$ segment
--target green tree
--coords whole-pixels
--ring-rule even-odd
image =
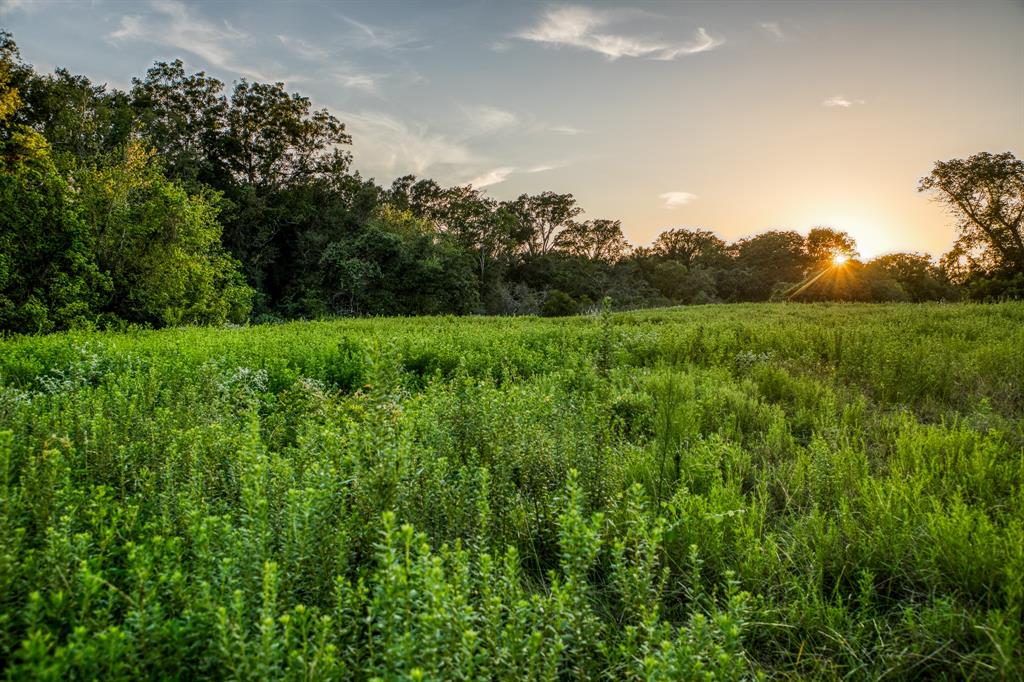
[[[110,283],[99,271],[93,257],[93,236],[74,206],[73,193],[54,162],[50,146],[42,136],[14,120],[21,103],[18,91],[12,86],[11,79],[16,50],[11,42],[0,54],[0,329],[19,332],[42,332],[90,325],[95,321],[97,304]]]
[[[833,265],[837,256],[843,256],[849,259],[857,258],[856,242],[848,233],[827,227],[815,227],[810,230],[805,240],[805,251],[807,255],[807,266],[806,275],[811,276]]]
[[[541,308],[541,314],[546,317],[562,317],[576,314],[578,307],[577,302],[568,294],[560,290],[554,289],[547,293]]]
[[[965,260],[969,270],[989,274],[1024,274],[1024,162],[1009,152],[997,154],[982,152],[968,158],[937,162],[929,175],[920,180],[919,191],[932,193],[942,202],[957,221],[958,235],[950,260]]]
[[[245,321],[249,313],[252,292],[239,275],[238,265],[223,248],[215,194],[189,195],[181,185],[165,178],[152,152],[133,142],[98,165],[85,167],[75,175],[81,214],[92,229],[97,266],[111,279],[111,294],[104,307],[107,312],[123,320],[153,325],[214,324]]]
[[[729,248],[735,253],[735,261],[728,274],[730,298],[747,301],[767,300],[774,289],[781,283],[795,284],[803,279],[808,259],[804,249],[804,238],[798,233],[791,231],[772,230],[739,241]]]
[[[664,231],[658,235],[652,246],[652,253],[660,258],[677,261],[688,269],[698,266],[709,268],[723,267],[729,261],[725,242],[712,232],[707,230],[678,228]]]
[[[467,313],[475,311],[480,303],[472,256],[450,235],[436,233],[429,221],[385,204],[378,208],[358,234],[327,244],[321,258],[321,285],[330,314],[426,314]]]
[[[899,285],[908,300],[918,302],[932,300],[956,298],[956,292],[945,277],[941,269],[936,267],[927,254],[905,253],[894,253],[875,258],[866,264],[868,271],[878,271]]]
[[[551,250],[559,233],[570,226],[572,222],[582,211],[572,194],[559,194],[549,191],[534,195],[523,194],[508,205],[515,218],[518,234],[523,238],[526,251],[530,257],[544,256]]]
[[[144,78],[133,78],[131,101],[139,131],[145,139],[159,151],[169,177],[183,181],[191,190],[199,181],[225,190],[225,181],[220,149],[228,105],[223,93],[224,83],[201,72],[187,75],[181,59],[171,62],[156,62],[147,72]]]
[[[11,115],[10,124],[24,126],[42,135],[48,141],[51,156],[61,172],[66,172],[80,160],[106,153],[125,143],[130,135],[132,124],[132,112],[125,94],[116,90],[108,91],[106,87],[93,85],[89,79],[60,68],[50,75],[37,74],[30,66],[21,61],[18,49],[11,35],[0,30],[0,57],[6,64],[8,85],[19,92],[20,106]]]
[[[629,252],[629,245],[622,232],[621,222],[617,220],[598,219],[581,222],[574,222],[558,235],[555,241],[555,248],[571,255],[591,260],[615,263]]]

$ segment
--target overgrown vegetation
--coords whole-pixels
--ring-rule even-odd
[[[1024,305],[760,305],[714,306],[555,320],[447,317],[292,323],[238,329],[71,333],[0,340],[0,667],[13,679],[215,678],[220,679],[734,679],[747,677],[1019,679],[1024,673],[1021,621],[1024,616]]]
[[[469,185],[450,187],[408,174],[385,186],[354,171],[344,122],[279,84],[238,81],[229,86],[202,72],[189,74],[181,61],[157,62],[126,91],[99,86],[63,68],[44,76],[22,61],[11,36],[0,30],[0,332],[34,333],[77,328],[124,328],[366,315],[465,314],[469,313],[570,315],[590,311],[607,296],[620,308],[774,299],[867,301],[996,300],[1024,296],[1024,163],[1009,154],[980,154],[937,164],[920,185],[950,206],[960,229],[955,248],[937,263],[925,254],[897,252],[860,263],[854,241],[838,228],[814,227],[806,236],[792,230],[773,230],[728,243],[709,229],[666,228],[649,247],[631,247],[618,220],[586,217],[572,194],[543,191],[500,201]],[[850,258],[841,268],[832,264],[836,254]]]

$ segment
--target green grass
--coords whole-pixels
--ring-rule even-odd
[[[116,334],[74,333],[0,341],[0,667],[12,679],[214,678],[219,679],[513,679],[960,678],[1019,679],[1024,673],[1024,305],[778,305],[698,307],[572,319],[450,318],[382,319]]]

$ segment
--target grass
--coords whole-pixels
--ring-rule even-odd
[[[11,679],[217,678],[222,679],[458,679],[1019,678],[1024,675],[1024,305],[764,305],[696,307],[568,319],[460,318],[369,319],[238,328],[66,334],[0,340],[0,669]]]

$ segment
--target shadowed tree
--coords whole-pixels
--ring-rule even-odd
[[[71,168],[75,163],[113,150],[128,140],[132,124],[132,112],[125,94],[116,90],[108,91],[106,86],[96,86],[87,78],[58,67],[52,75],[42,75],[35,73],[31,66],[21,62],[19,51],[10,33],[0,30],[0,56],[6,64],[7,80],[10,87],[18,90],[20,106],[11,113],[10,124],[26,126],[44,137],[48,142],[51,156],[62,172]]]
[[[181,59],[170,62],[156,62],[147,72],[145,77],[133,79],[131,98],[140,132],[160,153],[168,175],[190,184],[199,181],[223,188],[223,179],[217,176],[224,173],[219,150],[220,138],[224,131],[227,102],[223,94],[224,83],[201,72],[186,74]]]
[[[908,300],[917,302],[957,297],[955,290],[951,287],[942,270],[934,265],[927,254],[905,253],[894,253],[878,257],[868,262],[866,267],[872,277],[876,273],[882,274],[899,285]]]
[[[295,275],[295,249],[299,235],[309,229],[309,216],[318,207],[304,201],[310,187],[320,187],[335,199],[341,201],[350,177],[347,171],[352,157],[343,147],[352,141],[342,123],[325,109],[313,111],[308,98],[286,92],[282,84],[249,83],[243,80],[234,87],[225,116],[225,129],[220,139],[218,163],[222,163],[226,174],[220,187],[231,201],[230,210],[225,211],[224,243],[244,265],[248,280],[264,293],[268,305],[275,306]]]
[[[582,213],[582,208],[578,207],[572,194],[561,194],[547,191],[537,195],[523,194],[509,205],[522,233],[526,236],[525,246],[529,255],[535,257],[546,255],[552,248],[559,233],[570,226],[575,217]]]
[[[432,213],[436,213],[443,207],[446,190],[435,181],[431,179],[418,180],[414,175],[405,175],[394,180],[391,187],[387,192],[386,201],[400,210],[409,210],[419,217],[426,217],[436,220]]]
[[[720,267],[729,260],[725,242],[712,232],[707,230],[692,230],[679,228],[664,231],[655,240],[651,248],[654,254],[663,258],[679,262],[690,270],[698,266],[707,267]]]
[[[831,266],[835,257],[839,255],[852,259],[858,257],[855,240],[848,233],[827,227],[815,227],[810,230],[805,240],[805,251],[807,255],[807,274],[813,274]]]
[[[557,236],[555,243],[555,249],[577,257],[610,263],[616,262],[628,253],[629,245],[623,234],[620,220],[595,219],[583,222],[574,222]]]
[[[772,230],[737,242],[729,248],[735,253],[734,266],[728,271],[726,279],[731,283],[730,294],[734,299],[751,301],[767,299],[779,283],[795,284],[803,279],[808,259],[804,246],[804,238],[795,231]]]
[[[937,162],[929,175],[921,179],[918,191],[934,193],[956,219],[959,233],[952,255],[966,260],[971,269],[989,273],[1001,272],[1017,274],[1024,273],[1024,169],[1024,163],[1009,152],[994,154],[983,152],[964,159]]]
[[[325,109],[312,111],[309,98],[296,94],[287,94],[283,84],[248,83],[244,79],[234,87],[225,119],[224,150],[227,167],[237,183],[262,189],[279,189],[292,184],[314,180],[334,181],[346,173],[351,161],[351,154],[340,146],[351,144],[351,139],[342,123]]]

